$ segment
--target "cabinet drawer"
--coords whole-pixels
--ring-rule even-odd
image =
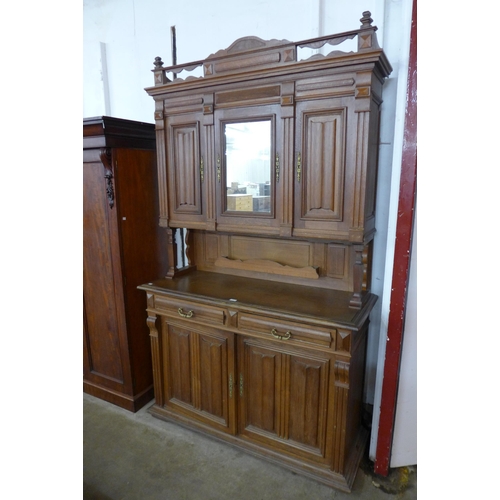
[[[217,325],[224,325],[225,321],[225,314],[223,309],[185,300],[155,296],[155,309],[166,315],[176,318],[181,319],[191,320],[195,322],[200,322]]]
[[[297,342],[317,345],[325,347],[334,347],[335,329],[328,329],[294,322],[290,322],[275,318],[250,314],[242,313],[239,316],[238,325],[239,329],[245,331],[258,333],[287,342]]]

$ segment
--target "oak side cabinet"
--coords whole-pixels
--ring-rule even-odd
[[[147,277],[153,278],[166,272],[161,251],[163,230],[157,226],[158,212],[155,125],[103,116],[83,120],[83,345],[83,388],[85,392],[134,412],[141,408],[154,397],[149,331],[144,321],[144,297],[137,287]]]

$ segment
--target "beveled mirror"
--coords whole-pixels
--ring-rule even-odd
[[[271,119],[257,121],[229,122],[224,123],[226,198],[225,208],[227,212],[249,212],[270,214],[272,205],[271,194],[271,181],[272,167],[271,150],[272,146],[271,129]]]

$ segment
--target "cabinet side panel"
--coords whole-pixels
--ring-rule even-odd
[[[119,215],[118,223],[120,228],[122,245],[122,259],[123,285],[126,303],[126,316],[128,336],[128,345],[133,376],[134,390],[138,393],[152,386],[152,369],[149,333],[146,323],[145,303],[143,293],[137,287],[167,273],[167,261],[164,251],[166,244],[166,233],[158,224],[159,209],[158,204],[156,163],[154,151],[126,149],[116,150],[116,190],[120,202],[117,208]]]
[[[346,423],[346,449],[349,450],[353,449],[355,443],[359,432],[362,426],[363,410],[363,393],[367,339],[368,321],[358,335],[360,337],[355,346],[351,357],[349,375],[349,396],[347,412],[350,417]]]
[[[378,164],[379,132],[380,111],[376,102],[371,104],[369,140],[369,151],[374,152],[368,155],[367,162],[367,180],[365,212],[365,218],[374,217],[376,205],[376,192]]]
[[[109,225],[107,213],[107,196],[103,165],[99,163],[85,163],[83,169],[83,290],[85,303],[88,356],[90,375],[94,374],[119,383],[123,383],[123,377],[116,311],[113,268],[111,252],[111,242],[109,236]]]

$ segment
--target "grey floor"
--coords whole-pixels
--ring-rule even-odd
[[[153,418],[147,411],[152,402],[135,414],[84,393],[83,398],[83,500],[266,500],[297,499],[320,500],[364,499],[377,500],[412,500],[417,498],[417,467],[404,467],[392,470],[387,478],[374,475],[369,461],[364,459],[359,470],[351,493],[343,493],[265,461],[251,456],[230,446],[174,424]]]

